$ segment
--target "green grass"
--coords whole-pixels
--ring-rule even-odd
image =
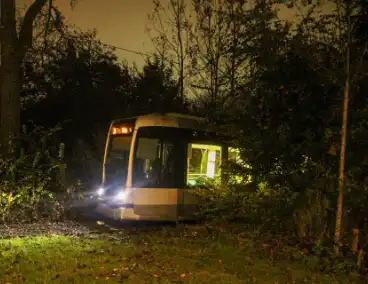
[[[302,262],[288,260],[288,258],[278,257],[277,262],[261,251],[261,247],[248,238],[235,234],[224,232],[217,234],[210,234],[204,231],[185,230],[184,228],[168,228],[159,230],[145,231],[135,231],[129,230],[118,233],[101,234],[88,237],[44,236],[18,239],[0,240],[0,283],[163,283],[354,283],[347,277],[326,275],[308,270]]]

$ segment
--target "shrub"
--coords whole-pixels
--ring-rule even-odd
[[[255,191],[249,191],[245,184],[242,191],[238,186],[236,191],[230,186],[208,190],[201,190],[199,191],[204,201],[201,205],[201,213],[204,218],[209,221],[217,220],[221,219],[228,222],[241,222],[245,225],[257,230],[278,233],[287,233],[290,237],[294,237],[310,241],[316,241],[324,238],[329,235],[329,229],[330,207],[327,197],[320,192],[315,190],[306,190],[302,192],[294,192],[288,189],[266,190],[264,186]]]
[[[16,144],[19,150],[12,153],[11,157],[4,158],[0,158],[0,222],[13,222],[30,221],[35,219],[44,217],[59,218],[63,213],[63,207],[56,197],[56,193],[61,192],[66,188],[66,165],[64,162],[64,143],[59,143],[55,147],[55,133],[61,128],[57,127],[47,130],[40,127],[34,127],[31,132],[27,132],[26,127],[23,127],[21,136]]]

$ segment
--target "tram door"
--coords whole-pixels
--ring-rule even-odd
[[[142,216],[142,218],[149,219],[176,220],[178,217],[178,204],[180,201],[180,195],[177,184],[180,177],[180,172],[184,174],[180,167],[181,161],[177,158],[180,153],[180,146],[174,141],[169,141],[153,137],[138,137],[134,162],[133,179],[133,193],[134,213]]]

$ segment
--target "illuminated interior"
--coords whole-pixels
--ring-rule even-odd
[[[187,180],[187,184],[191,186],[195,186],[203,182],[210,180],[216,180],[220,177],[221,155],[221,148],[220,146],[204,144],[188,144],[188,161]]]

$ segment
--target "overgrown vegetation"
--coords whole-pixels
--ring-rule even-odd
[[[13,142],[17,145],[12,156],[1,159],[0,172],[0,223],[9,223],[30,222],[45,218],[50,218],[54,220],[58,220],[65,217],[65,210],[69,209],[72,198],[75,198],[76,191],[76,187],[71,184],[67,181],[66,170],[66,164],[64,157],[65,145],[55,143],[57,132],[61,130],[60,126],[46,130],[41,127],[34,127],[29,133],[25,125],[18,140]]]

